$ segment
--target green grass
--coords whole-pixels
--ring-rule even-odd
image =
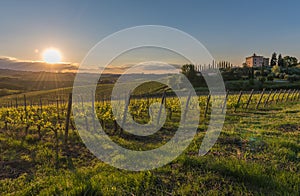
[[[249,80],[235,80],[233,81],[225,81],[225,83],[226,89],[230,89],[230,91],[238,91],[242,90],[247,91],[251,91],[252,89],[259,90],[264,89],[262,88],[270,89],[274,89],[272,90],[279,89],[298,89],[299,85],[300,85],[300,81],[291,82],[285,81],[287,82],[276,82],[276,80],[272,81],[266,81],[262,84],[260,81],[256,80],[255,79],[253,84],[249,84]]]
[[[15,105],[15,102],[17,98],[18,100],[18,104],[21,105],[23,104],[23,98],[25,94],[28,103],[32,102],[34,104],[39,104],[40,97],[46,105],[47,104],[49,103],[48,101],[52,102],[56,100],[58,96],[58,98],[67,101],[69,93],[71,93],[73,88],[71,87],[67,87],[65,88],[60,88],[48,90],[43,90],[21,93],[16,94],[15,90],[14,94],[1,97],[0,98],[0,106],[3,105]],[[142,85],[138,86],[132,94],[137,96],[142,95],[149,95],[154,94],[161,93],[166,89],[165,85],[158,83],[150,82],[152,83],[146,83]],[[110,98],[114,85],[115,84],[99,84],[97,87],[95,96],[96,100],[106,99]],[[11,90],[10,91],[11,94],[13,91]]]
[[[286,103],[259,110],[250,109],[246,111],[240,110],[235,113],[229,113],[226,118],[225,125],[217,142],[205,156],[198,157],[197,153],[206,129],[204,124],[199,125],[199,132],[186,151],[175,160],[163,167],[145,172],[131,172],[114,168],[98,160],[87,150],[75,131],[70,131],[70,146],[68,151],[64,151],[60,142],[59,163],[59,169],[55,169],[55,158],[53,133],[46,130],[42,141],[38,140],[34,127],[26,137],[23,133],[23,127],[7,131],[0,130],[1,170],[0,190],[1,194],[26,195],[126,195],[130,194],[137,195],[216,195],[298,195],[300,187],[300,146],[299,142],[300,128],[299,122],[300,118],[300,103]],[[133,149],[141,147],[141,141],[133,141],[129,142],[124,139],[118,139],[119,143],[125,146],[131,145]],[[168,123],[165,128],[172,130],[172,123]]]

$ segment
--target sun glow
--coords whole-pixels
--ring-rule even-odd
[[[60,63],[62,58],[61,55],[60,51],[56,49],[53,48],[50,48],[46,49],[43,53],[43,60],[47,63],[53,64]]]

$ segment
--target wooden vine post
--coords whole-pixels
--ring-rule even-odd
[[[96,127],[95,118],[96,117],[95,112],[95,95],[94,91],[91,91],[92,103],[92,107],[91,111],[92,109],[91,113],[92,115],[91,114],[92,117],[93,129],[94,133],[96,131]]]
[[[59,143],[58,132],[59,128],[58,128],[57,124],[60,124],[59,109],[58,100],[57,98],[56,103],[57,117],[55,125],[56,126],[52,128],[52,129],[54,133],[55,139],[55,168],[58,169],[59,167]]]
[[[43,111],[42,100],[40,96],[39,101],[39,111],[38,109],[39,115],[38,116],[39,120],[42,120],[42,115]],[[40,141],[42,138],[41,130],[41,126],[39,123],[37,126],[39,138]]]
[[[266,100],[265,101],[263,107],[267,107],[266,106],[270,98],[272,93],[272,89],[271,89]]]
[[[254,92],[254,89],[252,89],[246,104],[246,107],[244,108],[248,109],[250,103]]]
[[[205,119],[208,111],[209,105],[209,103],[211,98],[211,94],[209,92],[209,95],[207,97],[207,101],[205,109],[204,117]]]
[[[186,117],[187,111],[188,113],[190,99],[192,94],[192,91],[190,91],[189,95],[188,95],[186,104],[183,116],[183,125],[185,123]]]
[[[157,125],[159,125],[159,123],[161,115],[162,110],[165,104],[166,95],[166,91],[164,91],[161,99],[161,105],[160,106],[158,115],[157,120]]]
[[[286,88],[283,92],[283,93],[282,97],[280,101],[283,102],[285,96],[286,90]]]
[[[226,106],[229,94],[229,92],[227,89],[226,93],[223,104],[222,109],[222,114],[223,114]]]
[[[262,90],[261,95],[258,102],[256,106],[256,109],[258,109],[264,95],[265,89],[263,89],[263,92]]]
[[[86,113],[86,111],[84,105],[84,101],[82,96],[79,97],[81,97],[81,101],[82,111],[84,114],[85,121],[86,129],[88,132],[90,131],[88,123],[88,119]]]
[[[285,101],[286,102],[287,102],[289,98],[291,91],[289,88]]]
[[[273,102],[275,102],[275,97],[277,93],[277,90],[274,91],[276,92],[274,92],[272,97],[270,103]]]
[[[27,105],[26,96],[24,93],[24,104],[25,118],[26,122],[25,133],[26,136],[28,134],[29,126],[28,122],[28,118]]]
[[[124,110],[123,117],[121,125],[121,129],[119,130],[121,130],[121,134],[123,133],[123,129],[127,116],[128,108],[130,103],[131,97],[131,90],[128,95],[129,96],[127,100],[125,96],[125,106]]]
[[[278,96],[275,103],[277,104],[279,102],[281,93],[282,93],[282,89],[281,88],[278,94]]]
[[[295,93],[294,100],[294,101],[298,100],[296,99],[299,98],[299,91],[298,89]]]
[[[295,96],[297,92],[296,88],[295,90],[294,88],[292,95],[291,94],[291,99],[289,100],[294,101],[295,100]]]
[[[288,100],[293,101],[293,97],[296,90],[294,88],[292,92],[291,91],[290,99]]]
[[[239,106],[240,102],[243,92],[241,91],[240,91],[238,99],[236,105],[234,109],[234,112],[236,112],[236,110]]]
[[[64,144],[66,148],[67,147],[68,141],[68,133],[69,129],[70,119],[72,104],[72,93],[70,93],[69,96],[68,101],[67,112],[65,126],[64,140]]]

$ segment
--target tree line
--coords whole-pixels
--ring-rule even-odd
[[[277,58],[277,53],[275,52],[274,52],[271,57],[270,64],[272,67],[278,65],[280,67],[292,67],[298,65],[298,59],[296,57],[290,56],[284,56],[283,58],[281,54],[278,55],[278,56]]]

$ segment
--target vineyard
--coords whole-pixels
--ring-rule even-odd
[[[257,195],[300,196],[300,54],[298,25],[300,1],[282,2],[252,1],[247,4],[242,1],[73,1],[2,0],[0,8],[0,196],[117,196],[121,195],[138,196],[217,196],[252,196]]]
[[[0,116],[5,130],[12,129],[17,129],[23,126],[25,134],[27,135],[29,128],[37,129],[40,138],[41,136],[41,130],[47,129],[56,130],[66,130],[71,125],[73,130],[75,130],[74,122],[72,122],[71,111],[72,94],[62,95],[47,100],[47,105],[43,104],[43,99],[41,98],[35,100],[36,102],[26,100],[25,94],[22,100],[15,99],[2,106]],[[253,90],[250,92],[245,92],[241,91],[237,93],[233,93],[227,92],[224,98],[220,103],[220,107],[223,113],[227,109],[229,113],[247,110],[254,110],[267,108],[273,105],[290,102],[296,102],[300,100],[300,90],[292,90],[265,91],[257,92]],[[157,97],[135,98],[131,98],[125,109],[129,109],[130,113],[135,121],[149,120],[149,115],[148,113],[150,105],[154,103],[162,103],[166,109],[169,121],[174,122],[174,121],[180,112],[180,103],[178,98],[174,97],[167,97],[165,93],[164,93],[161,98]],[[100,101],[94,101],[93,106],[96,112],[98,118],[104,126],[107,124],[111,124],[115,121],[115,117],[113,114],[110,100],[103,99]],[[207,117],[210,110],[212,95],[199,96],[198,101],[201,112],[204,117]],[[82,115],[86,115],[86,113],[92,111],[82,111]],[[118,128],[114,127],[116,132]],[[171,117],[175,115],[175,119]],[[69,99],[62,99],[67,97]]]
[[[72,113],[72,94],[62,94],[51,97],[39,97],[29,98],[25,96],[4,101],[0,110],[1,169],[0,192],[30,195],[45,194],[141,194],[145,191],[154,194],[193,194],[197,192],[215,194],[214,190],[238,194],[244,192],[251,194],[268,193],[272,190],[274,194],[299,192],[299,124],[300,112],[295,107],[299,108],[300,90],[274,90],[257,92],[253,90],[249,92],[227,92],[218,105],[220,111],[227,114],[223,131],[217,143],[205,157],[198,157],[197,151],[200,145],[210,118],[212,100],[219,95],[199,95],[198,100],[201,114],[196,138],[183,155],[168,165],[150,172],[131,172],[121,171],[104,164],[93,156],[85,147],[78,134]],[[128,148],[136,150],[148,150],[162,145],[172,137],[178,126],[181,116],[180,102],[178,98],[163,93],[159,96],[133,96],[125,106],[135,121],[144,125],[150,120],[149,109],[153,103],[160,103],[164,105],[167,118],[161,130],[157,133],[142,139],[127,133],[116,121],[110,100],[96,96],[91,108],[84,107],[79,115],[84,119],[87,114],[94,110],[105,132],[117,143]],[[272,119],[279,121],[285,118],[293,122],[282,122],[267,129],[265,124],[273,124]],[[86,118],[86,130],[92,129],[92,123]],[[86,103],[79,96],[77,101],[82,100],[82,106]],[[196,181],[191,180],[197,177]],[[190,109],[187,104],[186,109]]]

